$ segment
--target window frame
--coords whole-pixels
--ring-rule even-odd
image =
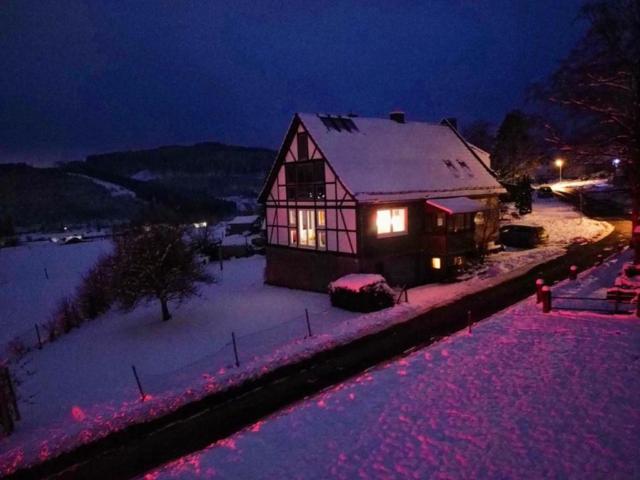
[[[385,207],[376,209],[375,218],[375,229],[377,238],[385,238],[403,236],[408,235],[408,207],[404,206],[405,207]],[[378,219],[379,212],[383,211],[388,210],[390,213],[390,226],[391,230],[390,232],[382,233],[379,232]],[[403,212],[404,220],[404,229],[401,231],[393,231],[393,210],[400,210]]]
[[[318,230],[317,227],[316,209],[312,208],[296,208],[298,221],[297,230],[298,247],[308,249],[317,249],[318,240],[317,235]],[[306,216],[308,228],[303,229],[307,232],[306,235],[307,239],[305,244],[301,242],[303,237],[302,232],[303,228],[302,215]],[[313,232],[313,243],[311,244],[308,239],[310,230]],[[313,222],[312,228],[309,228],[310,223],[309,220]]]

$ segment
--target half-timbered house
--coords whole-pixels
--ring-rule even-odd
[[[267,283],[297,288],[324,291],[329,282],[349,273],[380,273],[393,285],[414,285],[441,278],[453,269],[460,268],[477,249],[480,242],[492,241],[496,230],[491,222],[497,217],[498,195],[504,191],[481,156],[484,152],[466,142],[451,123],[436,124],[406,121],[402,112],[393,112],[388,119],[309,114],[295,115],[260,197],[265,207],[267,244],[265,279]]]

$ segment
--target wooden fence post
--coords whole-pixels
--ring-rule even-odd
[[[577,278],[577,266],[573,265],[571,265],[569,271],[569,278],[572,280],[576,280]]]
[[[308,333],[308,337],[312,337],[312,333],[309,316],[308,310],[306,307],[305,310],[306,322]]]
[[[536,303],[540,303],[542,300],[542,290],[544,286],[544,279],[540,278],[539,277],[536,281]]]
[[[36,322],[35,327],[36,332],[37,336],[38,344],[38,349],[42,349],[42,344],[41,337],[38,324]]]
[[[137,371],[134,365],[132,365],[132,368],[135,379],[138,387],[142,402],[144,402],[146,397],[146,395],[141,384]]]
[[[232,341],[234,354],[236,367],[239,367],[240,365],[238,354],[237,346],[236,341],[235,334],[236,333],[232,332]]]

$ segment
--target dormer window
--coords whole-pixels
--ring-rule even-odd
[[[444,158],[443,162],[446,166],[456,178],[459,178],[459,173],[457,168],[453,163],[451,160],[445,159]]]

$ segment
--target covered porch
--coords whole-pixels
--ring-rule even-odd
[[[454,197],[452,198],[441,198],[427,199],[425,203],[425,241],[427,248],[427,273],[430,278],[436,280],[444,278],[464,268],[470,258],[477,253],[479,243],[486,240],[485,232],[487,223],[486,213],[493,208],[480,200],[467,197]]]

